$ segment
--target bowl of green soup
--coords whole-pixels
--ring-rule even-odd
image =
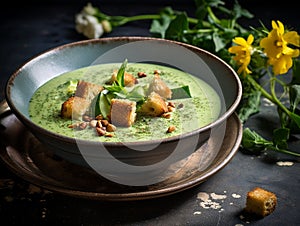
[[[102,176],[117,183],[136,186],[154,184],[163,180],[188,162],[189,157],[212,137],[222,141],[225,136],[226,121],[233,114],[239,103],[242,91],[241,83],[234,70],[218,57],[202,49],[186,44],[168,40],[144,37],[116,37],[82,41],[66,44],[46,51],[33,58],[20,67],[8,80],[6,88],[6,99],[11,110],[45,148],[57,156],[74,164],[93,169]],[[217,147],[205,156],[206,160],[198,163],[208,165],[218,153]]]

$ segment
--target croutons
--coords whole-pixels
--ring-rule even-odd
[[[84,98],[75,96],[73,96],[69,98],[62,104],[61,109],[61,116],[64,118],[71,118],[77,120],[81,120],[87,109],[89,108],[90,102]]]
[[[142,114],[155,117],[160,116],[165,113],[168,112],[168,108],[166,103],[164,99],[157,93],[155,92],[151,92],[147,99],[143,104],[139,110],[139,113],[143,113]]]
[[[129,127],[135,122],[136,116],[136,102],[125,99],[113,99],[111,100],[110,119],[111,123],[114,125],[122,127]]]
[[[277,198],[275,194],[271,192],[258,187],[257,187],[247,193],[246,206],[244,210],[248,213],[254,214],[258,216],[263,217],[268,215],[272,213],[275,209],[277,202]]]
[[[124,85],[129,87],[134,86],[137,82],[137,78],[133,77],[135,76],[127,72],[125,72],[124,75]],[[110,82],[111,83],[115,81],[116,81],[118,71],[116,70],[115,70],[112,75]]]
[[[158,94],[162,97],[166,99],[170,99],[172,95],[172,91],[171,90],[160,77],[158,74],[155,74],[154,77],[149,86],[149,91],[147,92],[151,93],[154,92]]]
[[[75,91],[75,96],[83,98],[89,101],[92,101],[93,98],[100,93],[103,89],[104,88],[100,85],[83,81],[79,81],[77,85],[76,92]]]

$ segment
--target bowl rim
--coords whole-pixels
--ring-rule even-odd
[[[33,134],[39,133],[44,135],[49,138],[53,138],[63,142],[72,144],[80,143],[80,144],[92,146],[96,144],[102,143],[106,146],[111,146],[115,147],[124,146],[124,144],[129,144],[132,146],[149,145],[153,145],[153,143],[168,143],[180,139],[184,139],[209,130],[225,121],[229,116],[233,114],[239,103],[242,97],[242,84],[237,74],[229,64],[219,57],[208,51],[196,46],[178,41],[152,37],[134,36],[118,36],[116,37],[107,37],[96,39],[90,39],[77,41],[64,44],[45,50],[30,58],[18,67],[7,80],[5,87],[5,98],[9,107],[19,120],[29,128]],[[13,84],[15,79],[22,70],[26,66],[36,59],[61,50],[78,46],[83,46],[91,44],[102,44],[121,41],[124,42],[141,41],[145,41],[150,40],[179,45],[187,48],[192,51],[201,52],[207,55],[227,67],[233,76],[237,86],[237,94],[231,106],[214,121],[204,126],[188,132],[166,138],[152,140],[123,142],[98,141],[94,141],[71,137],[53,132],[42,127],[30,120],[19,111],[11,98],[11,87]]]

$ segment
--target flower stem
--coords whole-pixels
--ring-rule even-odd
[[[285,107],[277,97],[275,90],[276,80],[276,78],[272,77],[270,80],[270,86],[271,94],[273,101],[273,103],[277,104],[277,106],[283,110],[289,117],[291,113],[286,107]]]
[[[285,149],[281,149],[269,147],[271,150],[282,153],[287,154],[298,157],[300,157],[300,153],[295,152],[286,150]]]
[[[216,17],[211,8],[211,7],[208,6],[207,9],[207,11],[210,16],[213,20],[214,21],[219,24],[220,22],[220,20]]]
[[[262,95],[274,103],[273,97],[260,85],[250,76],[248,76],[246,77],[251,84],[262,93]]]
[[[142,15],[138,15],[126,17],[124,16],[122,20],[119,22],[118,26],[120,26],[130,22],[142,20],[150,20],[161,19],[161,15],[159,14],[146,14]],[[194,18],[188,17],[188,22],[193,24],[197,24],[198,22],[198,20]],[[175,16],[174,17],[175,19]]]
[[[268,99],[275,104],[289,116],[291,115],[291,113],[280,101],[277,97],[276,95],[275,88],[276,81],[275,78],[271,78],[270,81],[270,93],[269,93],[259,84],[250,76],[247,76],[248,81],[257,89],[259,90],[264,97]]]

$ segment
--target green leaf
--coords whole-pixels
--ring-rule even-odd
[[[128,62],[126,58],[120,67],[117,74],[117,79],[116,77],[117,82],[120,87],[124,87],[125,86],[124,79],[125,70],[127,65],[127,61]]]
[[[242,99],[237,109],[238,115],[241,121],[244,122],[252,115],[257,113],[260,109],[260,102],[261,92],[255,89],[249,89],[248,87],[247,91],[244,92]]]
[[[294,84],[296,85],[292,85],[289,90],[290,104],[291,104],[290,109],[293,112],[295,112],[295,110],[297,107],[300,101],[300,85]]]
[[[171,21],[166,31],[166,35],[165,33],[167,39],[171,39],[181,41],[183,40],[184,34],[185,31],[188,30],[188,18],[185,12],[181,12],[183,13],[178,14],[175,19]]]
[[[226,44],[223,39],[222,36],[221,38],[217,32],[214,32],[213,35],[213,41],[215,45],[215,52],[217,52],[222,49],[226,46]]]
[[[280,149],[287,149],[288,147],[287,141],[288,141],[290,133],[290,130],[287,128],[278,128],[280,129],[275,129],[273,132],[273,143]]]
[[[250,128],[245,128],[243,131],[243,135],[241,143],[241,147],[246,150],[251,152],[258,153],[262,151],[268,147],[268,146],[273,144],[273,143],[265,139],[257,133],[256,132],[249,129]]]
[[[162,15],[160,20],[153,20],[151,24],[150,31],[151,33],[156,34],[161,38],[165,38],[165,35],[166,31],[168,28],[172,19],[171,17],[166,15]]]
[[[292,70],[292,79],[291,84],[299,84],[300,86],[300,75],[299,77],[300,73],[300,59],[295,59],[294,62]]]
[[[189,86],[184,86],[180,87],[171,89],[172,93],[172,98],[170,99],[176,99],[191,98],[191,94],[189,88]]]
[[[93,115],[96,116],[100,114],[101,114],[100,105],[100,97],[101,93],[99,93],[93,100],[90,106],[91,106],[91,107],[90,111],[95,114]]]
[[[105,94],[102,91],[100,94],[99,103],[100,113],[102,114],[103,118],[107,119],[108,116],[110,112],[110,105]]]
[[[132,101],[139,102],[144,101],[146,96],[145,89],[141,86],[134,86],[133,89],[129,90],[128,91],[127,89],[128,93],[126,97],[128,99]]]
[[[121,92],[123,88],[119,86],[115,83],[112,84],[114,85],[108,85],[104,86],[105,89],[111,92]]]
[[[299,129],[300,127],[300,116],[294,113],[292,113],[289,115],[291,119],[295,122]]]

